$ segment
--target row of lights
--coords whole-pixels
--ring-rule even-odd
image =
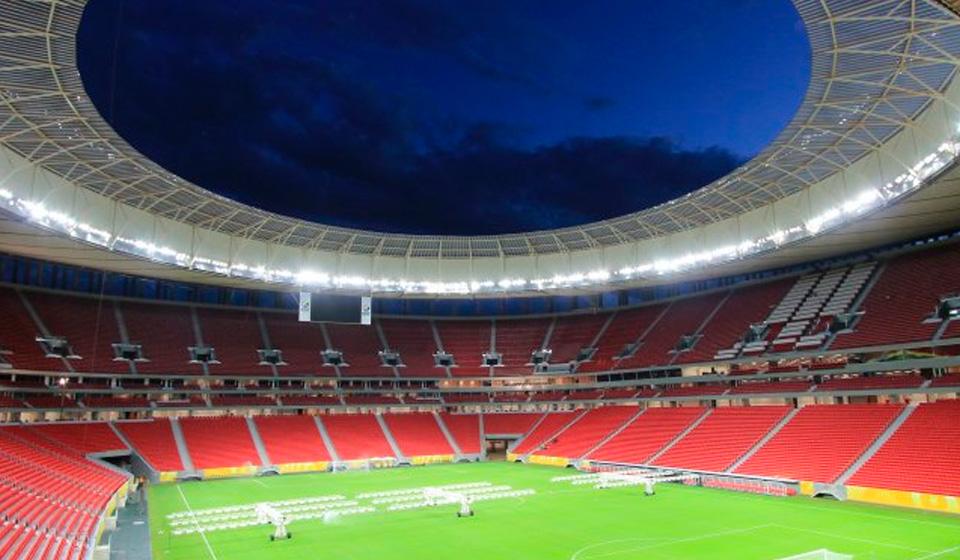
[[[602,269],[587,272],[533,279],[511,278],[495,280],[452,282],[414,281],[399,279],[374,279],[353,275],[340,276],[309,269],[296,271],[242,263],[233,263],[213,258],[191,255],[141,239],[114,236],[107,231],[77,220],[64,213],[46,208],[43,203],[16,198],[9,190],[0,188],[0,202],[28,221],[108,249],[192,269],[267,282],[294,285],[309,289],[341,289],[403,294],[449,295],[491,294],[524,291],[543,291],[617,283],[687,271],[700,267],[736,260],[776,249],[786,244],[812,237],[884,206],[922,186],[923,182],[943,169],[955,160],[960,152],[960,142],[955,138],[946,142],[907,171],[882,187],[868,189],[798,226],[777,231],[760,238],[668,259],[658,259],[613,271]]]

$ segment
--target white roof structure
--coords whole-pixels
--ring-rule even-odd
[[[960,138],[960,87],[955,79],[960,61],[960,24],[954,0],[792,0],[806,25],[812,49],[811,81],[803,103],[789,125],[759,155],[729,175],[677,200],[612,219],[569,228],[507,235],[466,237],[390,234],[341,228],[285,217],[227,199],[181,179],[136,151],[104,121],[85,92],[76,64],[76,32],[87,0],[4,0],[0,12],[0,249],[102,268],[196,281],[262,286],[262,282],[379,293],[430,294],[475,294],[534,293],[553,290],[597,290],[598,286],[631,285],[762,268],[843,252],[960,223],[955,183],[950,182]],[[909,223],[894,231],[876,225],[876,219],[904,219],[904,200],[923,200],[922,193],[941,202],[908,210]],[[852,231],[855,237],[838,244],[825,235]]]

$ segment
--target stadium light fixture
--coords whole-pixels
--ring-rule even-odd
[[[612,271],[603,268],[543,278],[525,278],[479,279],[457,282],[419,281],[384,278],[370,278],[354,275],[337,276],[323,270],[303,269],[297,271],[270,268],[262,263],[229,262],[203,255],[193,255],[145,240],[118,236],[57,210],[49,208],[42,202],[18,198],[9,190],[0,188],[0,197],[11,211],[31,223],[110,250],[187,268],[271,283],[294,285],[304,288],[366,290],[397,294],[440,295],[496,294],[534,290],[539,291],[613,284],[687,271],[709,265],[745,258],[823,233],[891,203],[923,185],[925,181],[956,160],[960,154],[960,141],[957,137],[949,139],[906,171],[885,185],[863,191],[799,226],[778,230],[766,236],[668,259],[641,262]]]

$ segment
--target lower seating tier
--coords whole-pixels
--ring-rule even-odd
[[[869,460],[847,481],[849,485],[928,493],[960,497],[960,401],[951,400],[919,405],[899,428]]]
[[[772,438],[743,463],[735,472],[744,474],[829,483],[833,482],[845,472],[883,432],[903,409],[901,405],[872,404],[868,405],[853,404],[849,405],[815,405],[804,407]]]

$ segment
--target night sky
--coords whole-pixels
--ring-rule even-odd
[[[590,0],[90,0],[79,33],[78,57],[84,84],[101,113],[128,142],[166,168],[210,190],[272,211],[331,224],[395,232],[443,234],[488,234],[567,226],[620,215],[675,198],[725,174],[760,151],[790,119],[801,101],[809,78],[809,48],[800,19],[788,0]]]

